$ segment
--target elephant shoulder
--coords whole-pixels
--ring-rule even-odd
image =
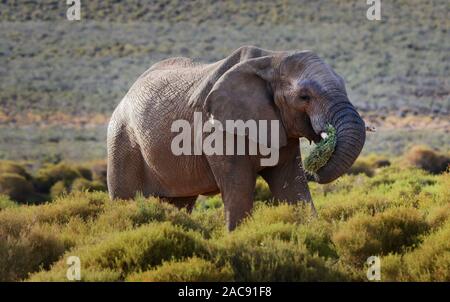
[[[143,78],[149,75],[150,72],[157,71],[172,70],[184,68],[190,68],[195,67],[201,65],[201,64],[193,61],[192,59],[184,57],[172,57],[174,58],[169,58],[161,61],[154,64],[142,74],[139,78]]]
[[[156,63],[151,66],[149,70],[153,70],[172,69],[185,68],[198,66],[200,64],[198,63],[193,61],[192,59],[184,57],[172,57],[174,58],[169,58],[162,61]]]

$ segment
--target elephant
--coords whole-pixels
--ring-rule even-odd
[[[361,152],[365,141],[365,123],[348,98],[343,78],[312,51],[271,51],[252,46],[242,46],[223,59],[212,63],[200,63],[184,57],[169,58],[153,65],[138,78],[113,112],[107,130],[107,181],[110,199],[132,199],[138,191],[145,196],[157,196],[191,212],[198,195],[221,194],[224,203],[225,219],[228,230],[232,231],[251,213],[256,180],[259,175],[266,181],[274,199],[292,204],[301,202],[314,208],[308,185],[308,178],[303,168],[300,150],[300,138],[304,137],[310,141],[319,142],[326,126],[331,124],[336,130],[336,146],[329,160],[317,171],[315,179],[320,184],[332,182],[348,170]],[[218,154],[174,155],[171,149],[171,142],[176,134],[170,130],[174,120],[186,120],[192,124],[196,111],[223,123],[227,120],[257,120],[278,121],[279,158],[276,164],[271,166],[260,165],[261,154],[231,155]],[[243,136],[248,140],[248,133],[233,133]]]

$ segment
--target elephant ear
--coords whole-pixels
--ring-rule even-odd
[[[247,133],[248,137],[256,143],[272,147],[271,136],[271,129],[272,121],[278,121],[279,128],[278,133],[279,143],[279,148],[287,144],[287,136],[277,109],[274,102],[270,86],[270,83],[273,78],[273,56],[264,56],[243,61],[235,65],[223,74],[215,83],[209,92],[203,104],[203,111],[207,113],[210,118],[220,121],[225,129],[230,132],[225,126],[227,120],[235,121],[240,120],[244,121],[255,120],[258,126],[258,136]],[[264,120],[268,122],[265,130],[259,127],[259,122]],[[267,140],[260,140],[260,131],[266,131]],[[241,134],[234,129],[233,134]]]

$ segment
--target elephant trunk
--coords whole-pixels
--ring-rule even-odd
[[[327,121],[336,129],[336,135],[337,139],[335,149],[327,164],[318,170],[316,180],[319,183],[323,184],[328,183],[336,179],[346,172],[352,165],[360,153],[365,142],[365,125],[363,120],[350,102],[346,99],[340,102],[335,102],[327,109],[328,115]]]

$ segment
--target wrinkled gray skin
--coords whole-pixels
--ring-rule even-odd
[[[108,186],[110,198],[132,199],[138,191],[147,196],[157,196],[165,198],[179,207],[186,207],[190,210],[199,194],[207,195],[221,192],[224,203],[226,222],[229,230],[233,230],[252,208],[256,177],[260,175],[266,180],[275,199],[294,203],[301,201],[309,203],[314,208],[301,162],[299,138],[304,137],[317,142],[321,140],[320,133],[331,123],[337,130],[337,143],[335,151],[327,164],[318,171],[317,181],[322,184],[333,181],[349,169],[359,154],[365,141],[365,124],[348,99],[343,79],[311,51],[277,52],[246,46],[236,50],[227,58],[211,64],[198,64],[187,58],[172,58],[157,63],[141,75],[115,110],[109,123],[107,143],[108,153]],[[171,131],[171,125],[174,120],[183,119],[193,122],[193,111],[203,112],[204,122],[211,114],[225,125],[225,120],[279,120],[281,125],[280,134],[280,156],[278,164],[272,167],[261,167],[259,155],[174,156],[170,149],[172,138],[179,134]]]

